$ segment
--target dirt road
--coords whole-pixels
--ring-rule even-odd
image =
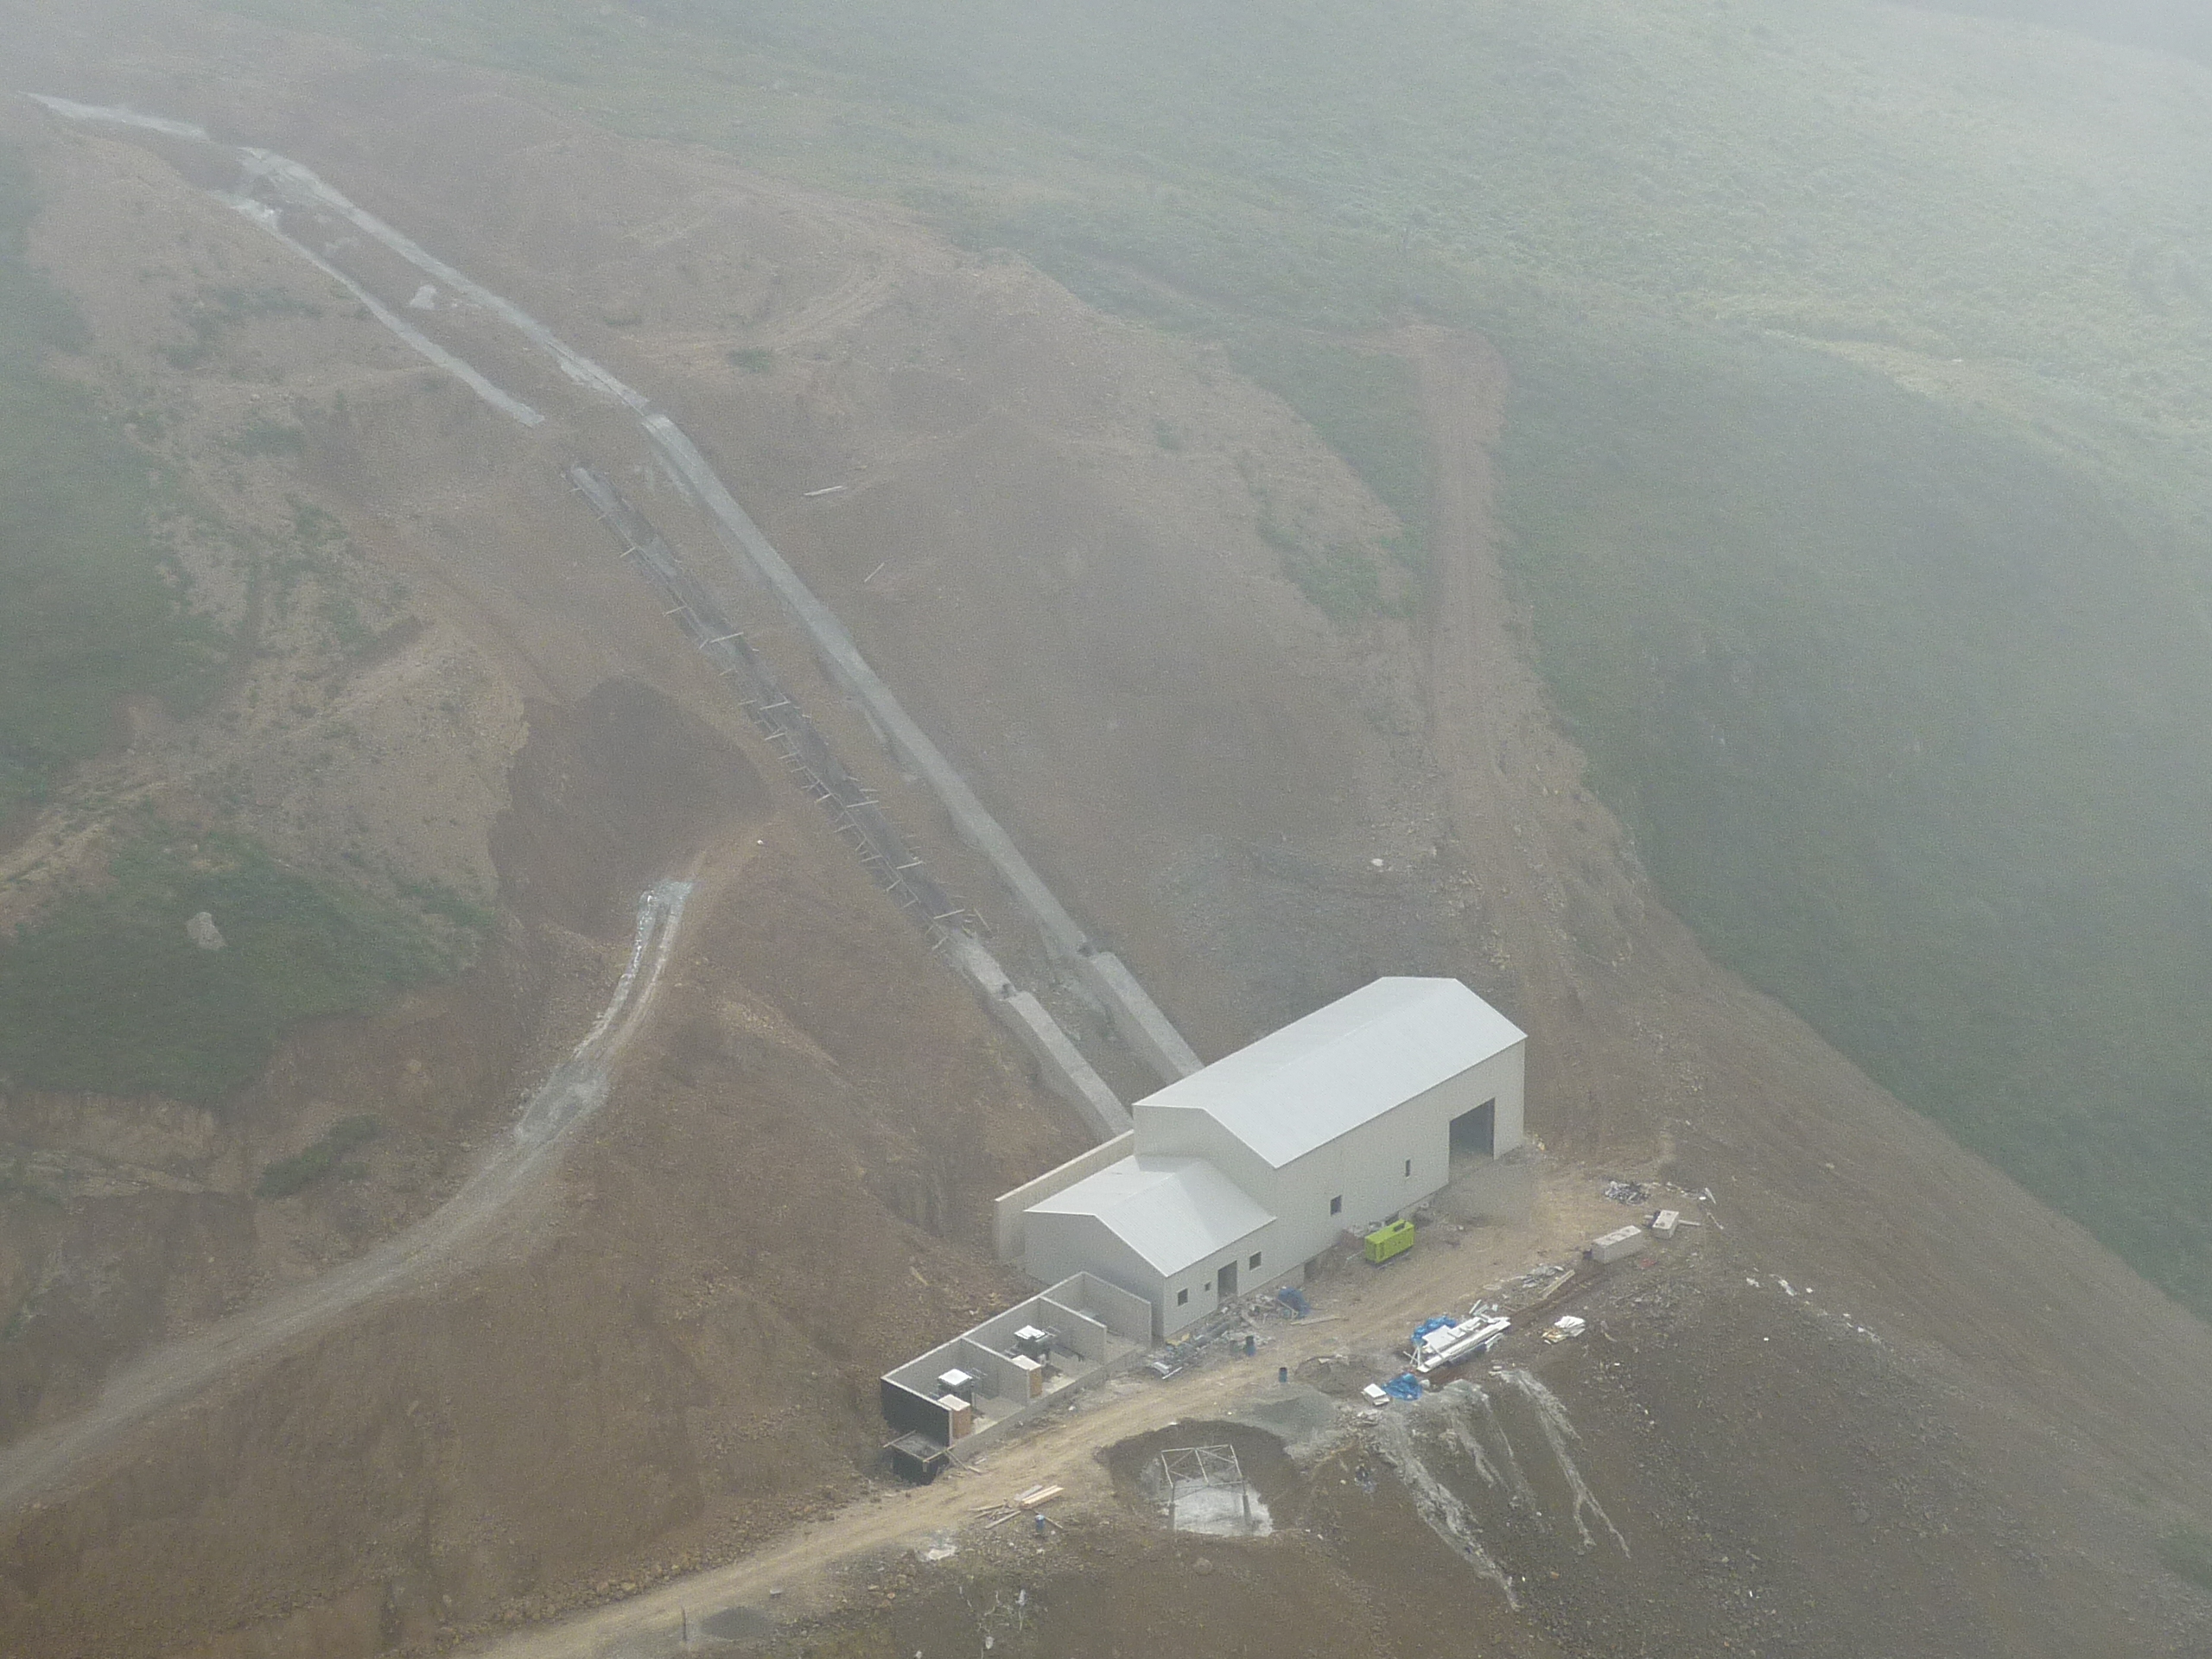
[[[595,1024],[528,1100],[510,1135],[447,1203],[414,1226],[368,1253],[257,1307],[153,1351],[111,1379],[89,1410],[19,1442],[0,1458],[0,1515],[11,1512],[63,1483],[147,1417],[182,1402],[231,1375],[332,1324],[372,1298],[397,1289],[452,1262],[460,1251],[551,1167],[561,1147],[607,1100],[613,1065],[644,1024],[655,991],[672,953],[691,882],[666,880],[640,895],[632,950],[620,977]]]
[[[1561,1166],[1545,1172],[1529,1225],[1428,1233],[1421,1248],[1381,1273],[1360,1268],[1313,1289],[1314,1319],[1272,1327],[1255,1359],[1224,1358],[1164,1383],[1126,1376],[1094,1388],[1028,1435],[985,1451],[976,1465],[921,1488],[899,1488],[855,1503],[760,1552],[550,1626],[486,1642],[464,1650],[511,1659],[596,1659],[666,1652],[680,1637],[687,1611],[693,1621],[735,1603],[766,1608],[773,1589],[779,1614],[820,1611],[834,1601],[833,1572],[842,1565],[974,1522],[977,1508],[1046,1482],[1065,1486],[1064,1508],[1088,1504],[1109,1497],[1112,1483],[1096,1453],[1127,1439],[1181,1420],[1215,1417],[1274,1385],[1275,1370],[1334,1351],[1360,1352],[1399,1344],[1419,1317],[1463,1307],[1484,1289],[1541,1262],[1565,1260],[1595,1231],[1618,1225],[1624,1211],[1597,1196],[1598,1180],[1585,1170]]]
[[[1605,1053],[1616,1029],[1592,1014],[1608,994],[1600,981],[1625,959],[1644,906],[1619,874],[1630,864],[1625,848],[1606,831],[1610,820],[1562,810],[1557,797],[1581,798],[1581,762],[1535,714],[1545,696],[1516,629],[1494,547],[1492,448],[1503,427],[1509,375],[1495,348],[1481,338],[1439,329],[1406,329],[1391,342],[1413,362],[1433,449],[1434,621],[1429,641],[1430,726],[1452,836],[1477,884],[1490,954],[1517,978],[1516,1015],[1530,1031],[1531,1090],[1546,1099],[1549,1129],[1581,1155],[1649,1151],[1652,1131],[1618,1110],[1636,1092],[1608,1088],[1609,1081],[1639,1062]]]

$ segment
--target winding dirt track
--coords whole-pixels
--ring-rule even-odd
[[[639,897],[632,947],[625,969],[595,1024],[530,1098],[509,1136],[444,1205],[410,1228],[348,1263],[244,1313],[156,1350],[113,1376],[86,1412],[20,1440],[0,1458],[0,1514],[10,1513],[62,1484],[149,1416],[191,1399],[226,1377],[329,1325],[373,1297],[397,1290],[449,1262],[515,1199],[552,1168],[564,1141],[606,1102],[612,1066],[644,1024],[655,990],[673,950],[690,882],[662,880]]]

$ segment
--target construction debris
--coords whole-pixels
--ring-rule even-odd
[[[1560,1316],[1543,1333],[1541,1339],[1545,1344],[1555,1344],[1571,1339],[1582,1334],[1586,1328],[1586,1320],[1581,1316],[1569,1314]]]
[[[1510,1329],[1510,1320],[1491,1314],[1478,1314],[1417,1333],[1412,1351],[1414,1372],[1425,1378],[1438,1375],[1484,1354]]]
[[[1560,1279],[1568,1275],[1574,1270],[1570,1263],[1546,1263],[1522,1274],[1497,1287],[1500,1295],[1514,1293],[1546,1293]]]
[[[1402,1371],[1380,1383],[1369,1383],[1361,1389],[1362,1397],[1376,1408],[1386,1408],[1394,1402],[1409,1402],[1420,1399],[1424,1392],[1423,1381],[1409,1371]]]
[[[1230,1352],[1249,1356],[1255,1352],[1257,1345],[1274,1340],[1262,1326],[1270,1312],[1305,1319],[1310,1313],[1310,1305],[1300,1293],[1287,1287],[1274,1294],[1255,1293],[1238,1301],[1226,1305],[1160,1350],[1147,1362],[1147,1369],[1161,1380],[1203,1365],[1225,1338]]]
[[[1064,1487],[1058,1484],[1039,1484],[1028,1488],[1011,1500],[983,1506],[976,1511],[984,1520],[985,1529],[989,1530],[1026,1514],[1037,1515],[1040,1522],[1047,1519],[1039,1513],[1046,1504],[1064,1495]]]

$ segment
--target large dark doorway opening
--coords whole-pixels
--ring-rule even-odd
[[[1238,1280],[1238,1265],[1233,1261],[1217,1268],[1216,1280],[1217,1298],[1224,1302],[1236,1294]]]
[[[1451,1150],[1454,1153],[1476,1153],[1484,1156],[1495,1156],[1495,1115],[1496,1102],[1494,1098],[1451,1120],[1449,1131]]]

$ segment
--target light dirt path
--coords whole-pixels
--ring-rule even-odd
[[[236,1316],[151,1351],[113,1376],[86,1412],[22,1439],[0,1457],[0,1514],[10,1512],[59,1486],[149,1416],[183,1402],[227,1376],[328,1325],[373,1297],[393,1291],[449,1262],[515,1199],[552,1168],[561,1146],[606,1100],[613,1065],[642,1026],[674,946],[691,882],[664,880],[640,896],[632,953],[609,1001],[590,1031],[531,1097],[509,1137],[445,1204],[413,1226],[348,1263]]]
[[[1610,971],[1625,963],[1650,917],[1646,898],[1629,876],[1634,855],[1605,813],[1576,810],[1585,761],[1557,729],[1505,588],[1497,553],[1492,451],[1503,429],[1510,372],[1494,347],[1478,336],[1427,327],[1402,330],[1387,342],[1413,364],[1434,458],[1432,503],[1434,584],[1429,673],[1432,743],[1457,850],[1476,885],[1488,953],[1515,1018],[1529,1032],[1530,1098],[1541,1097],[1549,1133],[1569,1137],[1577,1156],[1646,1158],[1660,1147],[1655,1126],[1638,1120],[1653,1056],[1638,1051],[1631,1024],[1605,1014],[1620,994]]]
[[[692,1623],[732,1605],[774,1605],[779,1616],[821,1611],[836,1600],[836,1567],[976,1524],[978,1510],[1044,1482],[1065,1486],[1064,1509],[1096,1503],[1109,1495],[1110,1481],[1096,1452],[1174,1421],[1215,1417],[1274,1387],[1276,1370],[1320,1355],[1400,1345],[1421,1316],[1463,1310],[1486,1289],[1542,1262],[1568,1260],[1592,1235],[1618,1224],[1624,1212],[1597,1195],[1597,1178],[1564,1166],[1544,1172],[1529,1225],[1472,1229],[1452,1236],[1444,1227],[1427,1231],[1417,1249],[1382,1272],[1357,1269],[1314,1292],[1315,1318],[1268,1326],[1256,1358],[1224,1357],[1162,1384],[1144,1376],[1118,1377],[1077,1395],[1065,1414],[1048,1416],[1035,1431],[984,1452],[976,1468],[957,1471],[927,1487],[903,1488],[857,1501],[760,1552],[556,1624],[477,1642],[461,1651],[506,1659],[613,1659],[676,1651],[688,1611]]]
[[[1554,896],[1536,848],[1523,788],[1505,760],[1508,747],[1533,688],[1507,684],[1520,668],[1520,653],[1506,626],[1508,612],[1491,546],[1493,484],[1489,454],[1502,429],[1506,369],[1491,346],[1478,338],[1437,330],[1409,331],[1401,340],[1414,363],[1434,455],[1433,500],[1435,587],[1429,685],[1433,735],[1454,834],[1478,874],[1485,918],[1505,937],[1510,957],[1525,977],[1565,982],[1557,928],[1549,913]],[[1551,982],[1524,1001],[1551,1005],[1560,984]]]

